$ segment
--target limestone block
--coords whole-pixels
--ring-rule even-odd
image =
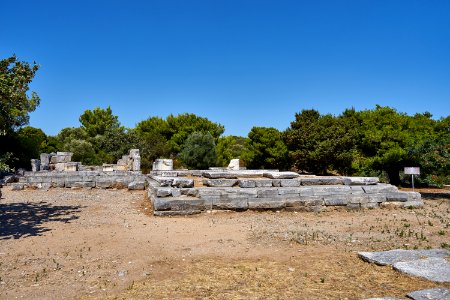
[[[258,187],[272,187],[273,185],[272,181],[274,180],[268,179],[256,179],[255,182],[255,186]]]
[[[159,197],[167,197],[172,196],[172,188],[157,188],[156,191],[156,196]]]
[[[319,206],[323,205],[324,201],[323,201],[322,197],[316,196],[310,196],[304,197],[300,196],[299,198],[295,198],[289,199],[291,198],[284,199],[286,207],[293,208],[300,207]]]
[[[366,194],[369,203],[379,203],[386,202],[386,195],[384,194]]]
[[[450,263],[445,258],[433,257],[428,258],[416,260],[399,262],[393,264],[393,268],[398,271],[414,276],[420,277],[436,282],[446,283],[450,283]]]
[[[346,208],[350,210],[353,209],[359,209],[363,208],[361,206],[361,204],[357,203],[348,203],[346,206]]]
[[[272,182],[272,186],[275,187],[281,187],[281,179],[273,179]]]
[[[213,187],[231,187],[237,184],[239,180],[235,179],[205,179],[203,180],[203,184],[204,186]]]
[[[140,153],[139,149],[130,149],[129,153],[129,157],[133,159],[133,158],[140,157]]]
[[[71,159],[73,155],[73,153],[69,152],[57,152],[56,155],[55,155],[51,157],[51,162],[56,164],[57,163],[62,163],[71,162]]]
[[[163,211],[168,210],[175,211],[198,210],[204,210],[207,208],[205,204],[205,200],[195,198],[183,197],[156,198],[152,199],[153,206],[155,211]]]
[[[369,200],[367,196],[363,194],[364,195],[347,195],[348,199],[348,203],[351,204],[364,204],[362,205],[369,203]]]
[[[362,209],[363,208],[367,208],[372,209],[370,208],[375,208],[379,207],[379,204],[376,202],[367,202],[369,203],[361,204],[360,203]]]
[[[351,192],[351,194],[355,194],[359,195],[361,194],[365,194],[365,193],[362,187],[360,186],[350,186]]]
[[[160,176],[165,177],[176,177],[178,176],[178,172],[176,171],[161,171],[161,172]]]
[[[258,189],[257,192],[257,197],[260,198],[278,198],[279,194],[278,193],[278,189],[274,188],[268,188],[264,189]]]
[[[349,186],[345,186],[344,185],[340,186],[315,186],[311,187],[313,190],[313,194],[317,196],[335,194],[350,194],[351,192],[351,190]]]
[[[128,184],[128,190],[144,190],[145,188],[145,182],[143,181],[133,181]]]
[[[450,298],[450,290],[446,288],[440,287],[436,288],[434,288],[415,291],[407,294],[407,297],[412,299],[415,300],[449,300]]]
[[[115,165],[113,164],[103,164],[102,167],[102,171],[105,172],[113,172],[115,168]]]
[[[309,187],[300,187],[298,190],[300,194],[300,196],[314,196],[314,193],[313,188]]]
[[[212,204],[211,208],[215,209],[232,210],[240,211],[241,210],[247,210],[248,208],[248,203],[247,199],[241,198],[243,199],[215,199],[210,202]]]
[[[345,206],[349,203],[349,199],[348,195],[324,195],[323,198],[325,206]]]
[[[64,172],[64,171],[66,167],[66,163],[57,163],[54,165],[55,171],[60,172]]]
[[[209,198],[220,198],[221,195],[226,193],[225,192],[225,191],[221,189],[217,188],[200,188],[199,187],[198,192],[199,197],[204,199]]]
[[[410,201],[402,202],[403,203],[403,207],[412,207],[416,208],[418,207],[422,207],[424,206],[424,202],[421,200],[408,200]]]
[[[128,188],[128,184],[131,182],[130,178],[124,177],[120,178],[115,178],[112,185],[112,188],[119,189],[123,189]]]
[[[265,177],[273,179],[291,179],[296,178],[300,176],[298,173],[292,172],[264,172],[263,175]]]
[[[126,171],[128,170],[128,166],[126,165],[114,165],[113,167],[114,171]]]
[[[300,196],[300,188],[278,188],[278,194],[284,196],[289,195]]]
[[[140,171],[141,165],[141,157],[139,156],[135,156],[133,159],[132,165],[132,169],[130,170],[135,171]]]
[[[376,252],[358,252],[358,256],[363,260],[372,263],[383,266],[392,265],[398,262],[418,260],[419,259],[432,257],[443,258],[450,256],[450,250],[442,249],[413,250],[396,249],[392,250]]]
[[[301,183],[300,180],[292,179],[280,179],[281,187],[299,187]]]
[[[226,179],[237,179],[238,177],[236,173],[227,172],[209,171],[203,171],[201,175],[202,176],[206,178],[213,179],[221,179],[219,178]]]
[[[100,177],[96,179],[95,183],[97,188],[112,188],[114,182],[113,178],[109,178],[105,176],[98,176]]]
[[[398,188],[392,185],[380,183],[375,185],[370,185],[362,186],[363,191],[368,194],[377,193],[384,193],[397,192],[398,190]]]
[[[344,180],[344,184],[347,185],[375,185],[380,182],[378,177],[345,177]]]
[[[36,159],[31,159],[31,164],[32,172],[36,172],[40,170],[40,160]]]
[[[96,187],[96,183],[94,182],[85,182],[81,181],[79,182],[72,182],[69,187],[66,184],[66,187],[77,188],[92,188]]]
[[[404,202],[408,201],[409,197],[410,197],[408,192],[396,192],[394,193],[386,193],[386,200],[389,202],[393,201],[396,202]]]
[[[316,185],[342,185],[344,182],[342,178],[341,177],[323,176],[319,176],[315,177],[301,178],[301,185],[307,186]]]
[[[77,162],[68,162],[64,164],[64,171],[68,171],[72,172],[74,171],[78,171],[78,165],[81,163]]]
[[[242,179],[237,182],[239,182],[239,186],[242,188],[255,188],[256,186],[255,180]]]
[[[262,209],[282,209],[286,207],[285,201],[277,199],[269,198],[255,198],[251,199],[248,199],[248,208],[251,209],[257,209],[255,210]]]
[[[64,188],[65,186],[65,180],[62,178],[52,178],[52,183],[51,181],[52,187],[57,188]]]
[[[23,190],[25,186],[25,184],[23,183],[12,183],[11,185],[11,189],[12,191],[16,191]]]
[[[182,188],[190,188],[194,187],[194,181],[193,179],[183,178],[177,177],[176,179],[175,177],[172,183],[172,186]]]
[[[51,157],[50,154],[46,153],[41,153],[40,156],[41,165],[40,166],[40,170],[49,170],[50,158]]]
[[[234,170],[239,170],[239,168],[240,160],[238,159],[232,159],[229,164],[227,168],[227,169]]]
[[[157,171],[169,171],[173,170],[173,160],[171,159],[157,159],[153,162],[153,166],[152,170]]]
[[[225,193],[221,193],[222,198],[233,199],[240,199],[244,198],[245,199],[256,198],[257,196],[257,189],[237,189],[229,188],[224,190]]]
[[[184,195],[192,197],[198,197],[199,194],[198,189],[192,188],[181,188],[180,190],[182,195]]]

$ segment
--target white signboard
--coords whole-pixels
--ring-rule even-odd
[[[420,168],[418,167],[405,167],[404,169],[404,173],[408,175],[420,175]]]

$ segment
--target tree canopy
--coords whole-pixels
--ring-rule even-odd
[[[28,95],[29,85],[33,79],[39,67],[36,63],[30,65],[29,63],[17,60],[16,56],[15,56],[0,60],[0,135],[13,131],[29,123],[29,113],[35,110],[40,103],[40,99],[36,92],[31,92],[31,95]]]

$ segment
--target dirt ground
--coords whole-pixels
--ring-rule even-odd
[[[423,191],[427,198],[424,209],[377,209],[356,211],[332,210],[319,213],[297,212],[211,212],[189,217],[154,217],[144,192],[130,192],[123,190],[88,190],[54,189],[48,191],[28,190],[15,192],[4,186],[0,207],[0,299],[205,299],[359,299],[384,296],[395,296],[401,298],[410,291],[439,286],[450,288],[450,284],[437,284],[421,279],[400,274],[389,267],[382,267],[364,262],[357,257],[357,251],[387,250],[398,248],[415,249],[450,247],[450,191]]]

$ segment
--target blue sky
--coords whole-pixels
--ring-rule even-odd
[[[284,130],[302,109],[314,108],[323,113],[340,114],[345,108],[372,109],[377,104],[390,106],[409,114],[428,111],[436,118],[448,116],[450,111],[450,0],[369,1],[364,0],[346,1],[263,1],[228,0],[188,1],[37,1],[3,0],[0,22],[0,59],[16,54],[21,60],[38,62],[41,66],[31,86],[41,97],[41,105],[31,116],[30,125],[41,128],[48,134],[57,134],[63,127],[79,126],[78,117],[87,109],[110,106],[123,125],[130,127],[149,117],[191,112],[225,125],[226,134],[246,136],[252,126],[269,126]]]

